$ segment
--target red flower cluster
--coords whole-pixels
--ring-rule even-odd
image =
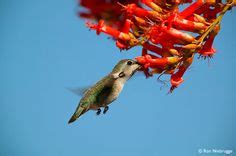
[[[98,35],[102,32],[113,37],[116,42],[117,47],[123,50],[127,50],[135,46],[142,46],[142,55],[137,57],[136,60],[142,65],[142,69],[147,77],[151,76],[154,74],[170,74],[171,87],[170,92],[184,81],[183,79],[183,75],[192,63],[194,55],[197,53],[204,58],[211,57],[215,54],[215,50],[212,45],[215,37],[220,29],[220,24],[222,17],[226,11],[232,8],[234,2],[229,0],[224,3],[220,0],[198,0],[192,3],[192,0],[142,0],[138,1],[113,0],[108,1],[104,0],[81,0],[80,4],[90,10],[88,14],[83,13],[79,14],[82,16],[92,18],[99,20],[98,24],[87,23],[87,26],[91,29],[96,30]],[[179,5],[186,3],[190,3],[183,11],[179,11]]]
[[[79,16],[83,18],[95,20],[97,21],[102,19],[102,20],[106,21],[106,24],[110,24],[109,25],[119,29],[122,27],[123,27],[124,20],[127,19],[123,16],[122,11],[122,10],[119,4],[125,5],[131,3],[138,5],[139,1],[140,0],[79,0],[79,4],[86,10],[79,12]]]

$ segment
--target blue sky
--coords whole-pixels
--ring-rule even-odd
[[[24,0],[20,1],[6,0],[0,0],[1,25],[0,36],[0,101],[1,105],[0,114],[0,156],[50,156],[55,155],[59,156],[76,155],[116,156],[145,155],[154,156],[158,155],[169,156],[177,155],[188,156],[200,155],[197,149],[230,149],[236,151],[235,128],[235,87],[235,47],[236,43],[235,39],[236,15],[235,10],[228,12],[224,18],[221,30],[215,41],[216,55],[210,62],[196,59],[190,70],[184,75],[185,81],[172,95],[167,95],[168,86],[160,90],[161,84],[157,82],[155,77],[146,80],[143,76],[137,76],[128,82],[118,100],[113,103],[106,115],[96,116],[94,111],[88,112],[73,124],[68,126],[67,122],[81,99],[64,88],[69,87],[89,86],[94,83],[108,73],[119,60],[125,58],[133,58],[140,54],[140,48],[135,48],[127,52],[120,53],[113,42],[104,35],[96,36],[94,32],[89,32],[83,21],[76,16],[76,2],[71,0]]]

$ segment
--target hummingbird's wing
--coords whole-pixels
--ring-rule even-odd
[[[110,86],[104,86],[104,87],[101,91],[97,96],[97,101],[99,105],[101,105],[106,101],[107,97],[111,94],[112,90],[112,87]]]
[[[66,89],[78,96],[83,96],[90,87],[83,87],[71,88],[67,87]]]
[[[81,104],[79,105],[85,108],[90,107],[92,105],[96,105],[97,107],[101,107],[104,102],[111,92],[112,90],[112,86],[111,86],[107,84],[101,84],[103,85],[95,86],[95,87],[90,89],[86,91],[85,95],[81,100]]]

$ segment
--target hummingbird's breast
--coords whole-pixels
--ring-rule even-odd
[[[84,97],[80,100],[83,101],[87,101],[88,104],[89,102],[89,109],[95,110],[101,108],[99,107],[104,107],[108,105],[114,101],[115,100],[116,100],[123,88],[125,81],[115,80],[115,81],[107,78],[106,76],[105,78],[100,81],[93,87],[86,92]]]
[[[103,105],[103,107],[107,106],[108,105],[114,101],[115,100],[116,100],[123,88],[124,85],[125,84],[119,81],[115,81],[113,85],[112,84],[112,89],[110,93],[110,94],[107,95],[107,97],[104,97],[104,101],[102,105]]]

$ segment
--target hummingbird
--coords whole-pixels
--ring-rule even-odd
[[[135,61],[131,59],[125,59],[118,62],[110,73],[99,81],[94,85],[84,92],[84,94],[79,103],[74,113],[68,122],[68,123],[72,123],[73,122],[86,112],[90,110],[95,110],[97,115],[98,115],[102,112],[101,108],[105,108],[103,110],[103,114],[105,114],[108,110],[109,109],[108,105],[114,101],[115,100],[116,100],[123,88],[125,83],[132,77],[135,72],[139,70],[141,66]]]

